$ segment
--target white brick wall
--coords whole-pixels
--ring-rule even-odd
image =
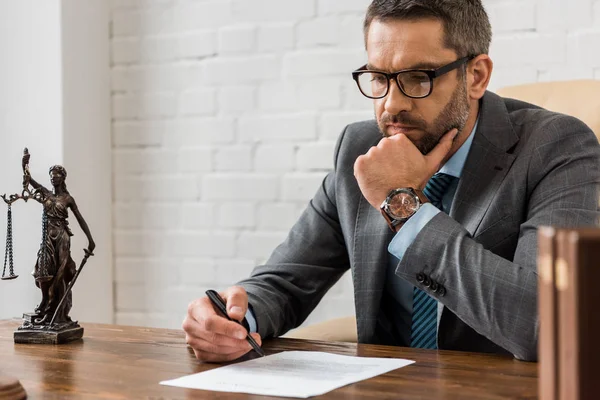
[[[362,19],[368,0],[112,0],[112,95],[115,186],[116,322],[179,328],[187,303],[210,287],[224,288],[248,275],[254,265],[265,260],[284,237],[332,165],[332,152],[337,136],[347,123],[372,117],[371,103],[359,94],[349,73],[365,61],[362,39]],[[494,37],[491,54],[496,65],[490,89],[512,84],[549,80],[600,77],[600,0],[484,0],[493,25]],[[353,312],[352,286],[347,274],[308,319],[309,323]]]

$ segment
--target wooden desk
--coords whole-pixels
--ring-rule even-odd
[[[259,396],[192,390],[158,385],[158,382],[214,368],[219,365],[200,363],[186,346],[183,331],[81,323],[85,330],[83,341],[58,346],[13,344],[13,331],[21,321],[0,321],[0,375],[11,375],[19,379],[32,399],[47,398],[73,399],[88,398],[131,399],[149,398],[188,399],[204,398],[233,399],[258,398]],[[406,348],[345,343],[308,341],[295,339],[276,339],[265,342],[264,348],[268,355],[285,350],[314,350],[354,356],[403,358],[415,360],[415,364],[328,393],[320,398],[337,399],[391,398],[396,399],[506,399],[513,398],[526,399],[537,398],[537,364],[516,361],[507,357],[458,352],[421,350]]]

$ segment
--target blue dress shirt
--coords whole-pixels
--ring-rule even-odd
[[[442,200],[442,211],[430,203],[424,204],[400,229],[388,246],[389,258],[387,272],[386,289],[396,303],[398,332],[402,335],[404,343],[410,343],[413,295],[413,286],[406,281],[396,276],[395,271],[404,254],[422,229],[434,216],[443,211],[449,212],[463,168],[470,150],[478,123],[478,119],[468,138],[452,157],[445,163],[439,171],[458,178],[449,187]],[[245,316],[251,332],[257,332],[256,320],[253,312],[249,309]]]

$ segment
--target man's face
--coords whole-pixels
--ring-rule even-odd
[[[454,128],[458,128],[460,134],[466,124],[469,114],[469,101],[466,89],[466,81],[459,68],[433,80],[433,92],[427,98],[413,99],[405,96],[394,81],[390,81],[390,90],[385,98],[374,100],[375,113],[378,125],[383,135],[387,137],[401,133],[405,134],[423,154],[427,154],[436,146],[443,134]],[[444,33],[443,24],[439,21],[427,19],[415,21],[404,21],[394,20],[382,22],[376,19],[371,23],[368,33],[367,48],[369,69],[391,72],[407,69],[435,69],[455,61],[459,58],[455,51],[444,47]]]

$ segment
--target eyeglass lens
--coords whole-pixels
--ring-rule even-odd
[[[405,95],[412,97],[425,97],[430,93],[431,87],[431,81],[429,77],[426,73],[418,71],[409,71],[398,74],[397,81]],[[385,74],[376,72],[365,72],[359,75],[358,81],[361,91],[368,97],[380,98],[386,96],[389,89],[390,82]]]

